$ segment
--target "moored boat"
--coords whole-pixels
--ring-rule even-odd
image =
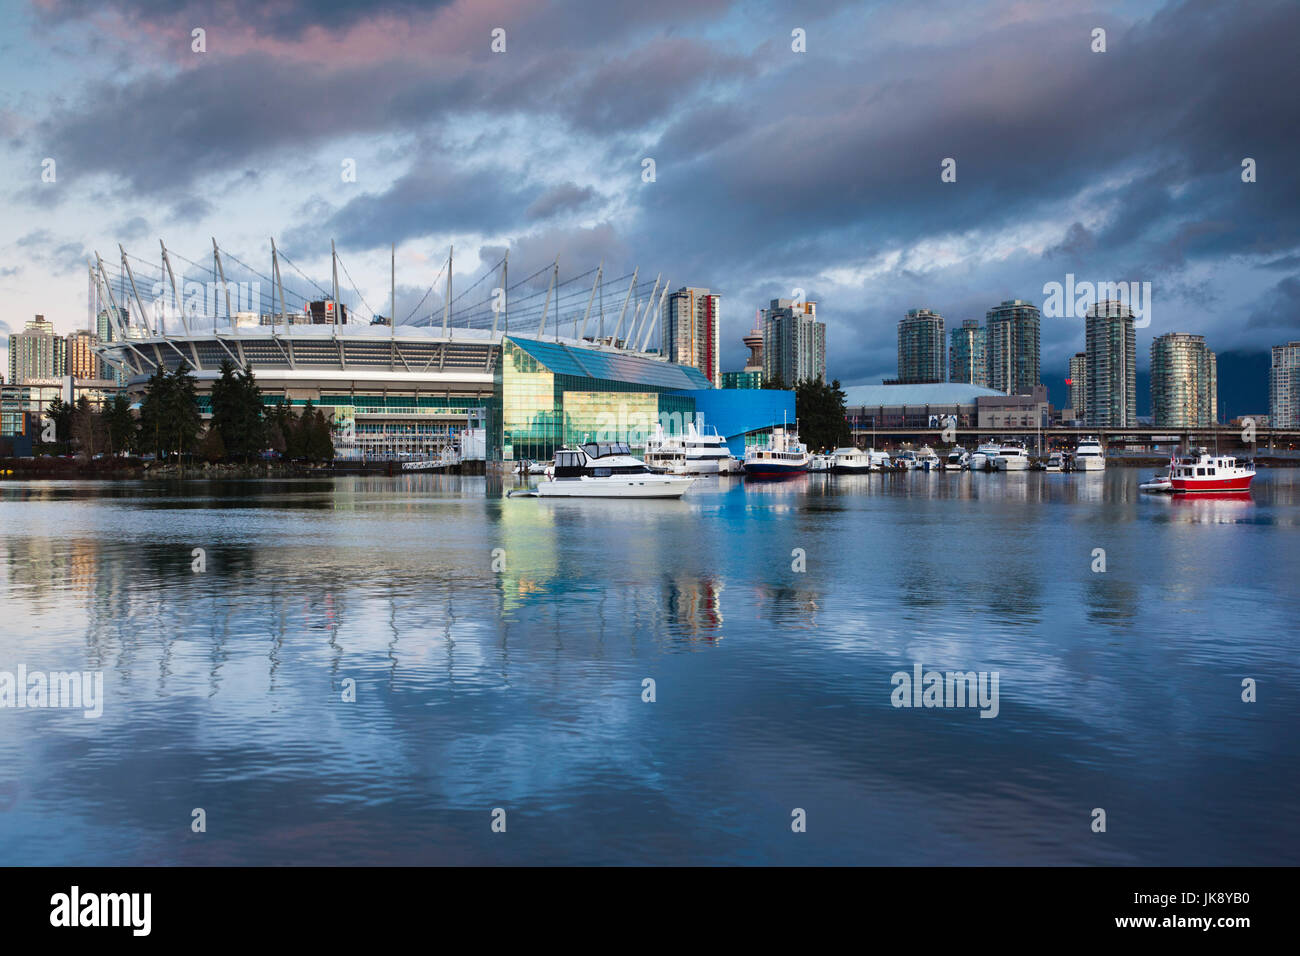
[[[565,448],[556,452],[553,477],[538,483],[534,492],[540,497],[661,498],[679,498],[694,484],[695,478],[655,473],[641,460],[633,456],[627,444],[620,442],[592,442],[573,448]]]
[[[853,447],[843,447],[835,450],[832,455],[832,471],[838,474],[861,474],[870,472],[872,468],[872,458],[869,452]]]
[[[799,440],[797,434],[783,426],[774,428],[768,444],[746,448],[743,466],[747,477],[780,477],[805,473],[808,469],[811,458],[806,447]]]
[[[1081,439],[1077,445],[1074,457],[1074,466],[1075,470],[1087,471],[1104,470],[1106,466],[1106,461],[1103,448],[1097,438],[1089,436]]]
[[[1211,455],[1206,448],[1199,448],[1195,454],[1175,459],[1169,475],[1172,493],[1247,493],[1255,476],[1255,467],[1252,461],[1231,456]]]

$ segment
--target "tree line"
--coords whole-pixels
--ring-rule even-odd
[[[37,447],[45,453],[79,453],[88,459],[97,455],[153,454],[158,460],[195,458],[212,462],[249,462],[272,452],[290,460],[332,461],[334,453],[330,423],[311,400],[297,413],[286,400],[267,406],[250,367],[239,369],[228,359],[221,364],[219,377],[213,384],[210,396],[211,419],[204,425],[194,376],[184,360],[173,371],[159,366],[146,383],[137,418],[132,412],[130,401],[121,392],[103,409],[95,409],[84,395],[73,405],[57,399],[47,407],[46,418],[53,426],[53,442],[43,441]]]

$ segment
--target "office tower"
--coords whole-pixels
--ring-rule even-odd
[[[10,334],[8,360],[10,385],[21,385],[32,379],[54,379],[63,377],[66,373],[66,341],[55,333],[53,324],[45,320],[44,315],[36,315],[34,319],[29,321],[22,332]]]
[[[942,383],[945,379],[945,356],[946,348],[943,316],[928,309],[913,309],[908,312],[898,325],[898,384],[927,383]]]
[[[1190,427],[1209,426],[1217,423],[1217,363],[1215,353],[1207,349],[1203,336],[1183,333],[1167,333],[1154,339],[1151,348],[1151,387],[1153,422],[1158,426]]]
[[[988,383],[986,347],[986,335],[977,320],[965,320],[960,327],[952,330],[949,354],[949,381],[986,387]]]
[[[986,312],[988,386],[1011,395],[1032,394],[1034,387],[1040,383],[1040,313],[1037,307],[1023,300],[1016,299],[1005,301]]]
[[[763,342],[762,346],[763,378],[765,383],[778,380],[789,389],[803,380],[825,380],[825,324],[817,320],[815,301],[800,302],[783,298],[771,300],[770,308],[763,310]]]
[[[1075,420],[1087,421],[1087,352],[1079,352],[1071,357],[1069,363],[1069,401]]]
[[[704,288],[684,287],[669,294],[664,304],[662,322],[662,354],[672,362],[697,368],[709,378],[715,388],[721,386],[719,334],[720,318],[720,296]]]
[[[1086,423],[1093,427],[1130,427],[1136,425],[1136,346],[1133,314],[1128,305],[1116,300],[1103,300],[1089,309],[1086,318]]]
[[[1275,428],[1300,428],[1300,340],[1272,347],[1272,361],[1270,371],[1270,400],[1269,425]]]
[[[84,330],[78,330],[67,335],[66,346],[67,365],[66,374],[76,379],[103,379],[102,364],[93,347],[99,341],[95,333]]]

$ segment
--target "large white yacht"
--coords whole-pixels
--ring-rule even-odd
[[[927,471],[938,471],[942,462],[939,457],[929,445],[924,445],[917,453],[916,459],[918,468]]]
[[[832,463],[831,469],[834,473],[843,474],[856,474],[867,473],[872,470],[872,457],[869,451],[861,450],[855,447],[843,447],[834,450],[831,457]]]
[[[797,433],[783,426],[773,428],[770,441],[765,445],[746,448],[743,467],[747,476],[760,477],[779,477],[807,472],[811,458],[805,445],[799,441]]]
[[[633,456],[628,445],[621,442],[592,442],[573,448],[565,448],[556,452],[553,478],[538,483],[535,492],[541,497],[660,498],[679,498],[694,484],[695,478],[653,472],[643,461]]]
[[[1106,461],[1102,447],[1097,438],[1089,436],[1081,439],[1076,448],[1074,459],[1074,470],[1086,471],[1104,470],[1106,466]]]
[[[1023,446],[1012,443],[1007,443],[1000,446],[997,454],[993,459],[993,469],[999,471],[1023,471],[1029,469],[1030,461],[1027,451]]]
[[[684,475],[688,473],[688,453],[683,439],[677,436],[667,436],[664,431],[662,425],[656,425],[654,435],[645,442],[644,463],[654,472],[666,474]]]
[[[993,460],[1000,451],[1001,445],[995,442],[985,442],[979,444],[975,452],[971,454],[968,464],[969,470],[978,471],[993,470]]]
[[[731,472],[733,459],[724,438],[711,426],[707,426],[703,429],[697,429],[695,422],[689,420],[686,425],[686,434],[682,440],[686,458],[686,474],[708,475]]]

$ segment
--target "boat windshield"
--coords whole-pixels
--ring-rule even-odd
[[[592,459],[609,456],[620,455],[626,456],[631,454],[629,446],[625,443],[587,443],[582,446],[583,450]]]

